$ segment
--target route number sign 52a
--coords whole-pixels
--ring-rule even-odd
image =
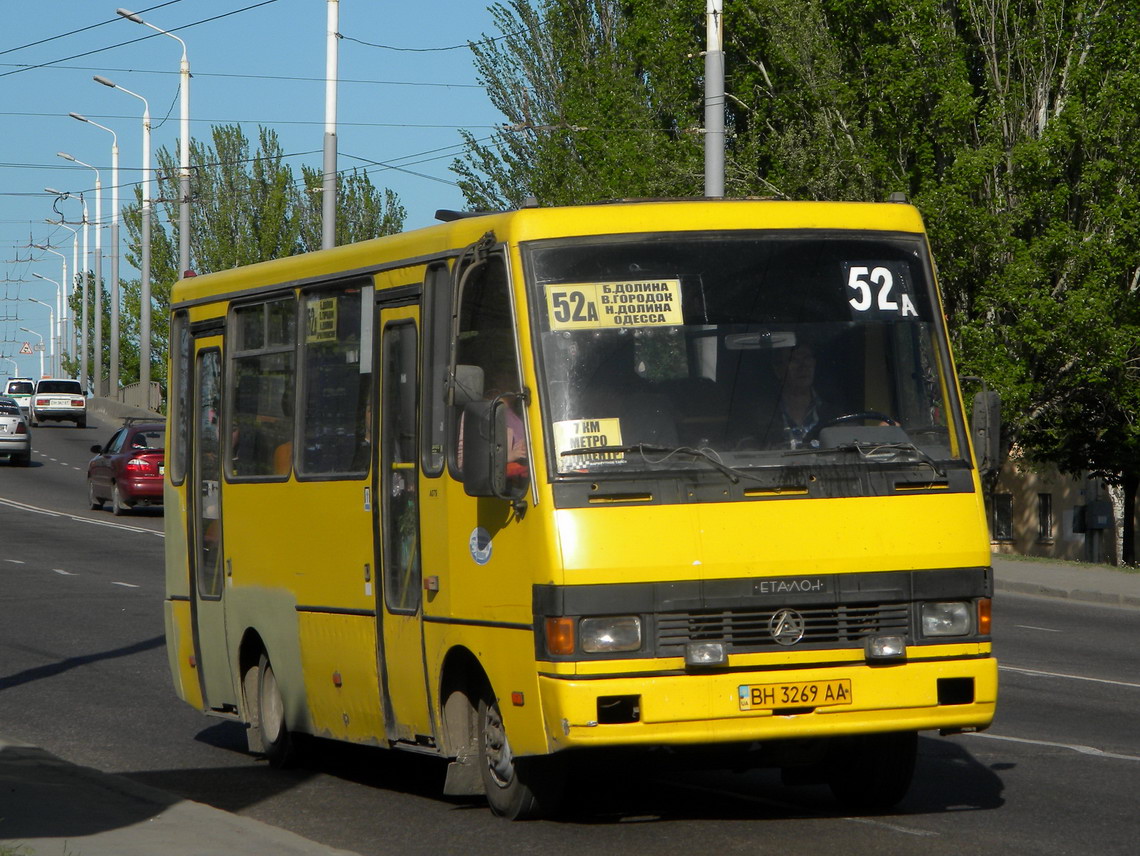
[[[846,284],[849,291],[848,303],[858,317],[865,317],[868,313],[872,315],[918,319],[919,315],[912,297],[906,272],[899,266],[883,264],[848,264],[846,274]]]

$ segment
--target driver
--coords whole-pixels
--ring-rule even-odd
[[[797,449],[811,442],[808,438],[818,426],[841,415],[841,410],[820,396],[815,384],[816,356],[813,346],[805,341],[793,347],[774,350],[772,357],[772,373],[775,386],[775,398],[764,398],[757,405],[747,423],[740,425],[738,434],[743,436],[737,448]]]

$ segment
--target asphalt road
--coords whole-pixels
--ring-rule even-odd
[[[772,772],[659,773],[621,768],[598,773],[581,795],[581,810],[570,821],[509,824],[493,817],[480,802],[454,802],[438,796],[443,767],[431,759],[328,744],[301,769],[281,772],[246,754],[240,726],[203,717],[173,697],[162,636],[163,546],[161,513],[149,510],[123,519],[87,508],[84,474],[90,446],[111,436],[113,425],[82,429],[50,425],[35,429],[32,468],[0,468],[0,735],[42,747],[65,760],[104,770],[284,828],[316,841],[363,854],[516,853],[576,854],[629,852],[820,854],[1130,854],[1136,851],[1136,797],[1140,790],[1140,611],[1002,594],[995,603],[995,640],[1003,667],[998,719],[986,735],[922,738],[916,784],[898,809],[888,814],[852,818],[838,811],[824,788],[786,788]]]

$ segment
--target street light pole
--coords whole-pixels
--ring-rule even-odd
[[[82,206],[83,245],[82,254],[84,264],[82,272],[76,265],[76,274],[80,279],[76,286],[81,291],[80,334],[80,340],[78,344],[80,382],[83,389],[87,391],[88,363],[87,357],[88,353],[87,277],[89,253],[88,224],[89,226],[88,209],[84,195],[81,192],[78,196]],[[45,192],[52,193],[62,198],[70,197],[72,194],[50,188],[45,188]],[[75,324],[73,319],[73,334]]]
[[[60,339],[57,337],[53,347],[53,351],[54,365],[51,366],[53,376],[59,377],[62,373],[59,367],[60,359]],[[37,272],[32,272],[33,277],[52,283],[56,286],[57,306],[60,304],[61,283],[42,275]],[[55,320],[58,316],[52,311],[50,306],[32,298],[27,298],[33,302],[48,306],[51,319],[52,319],[52,328],[55,329]]]
[[[119,151],[116,131],[72,111],[69,115],[79,121],[90,124],[111,134],[113,139],[112,146],[112,208],[110,230],[111,258],[110,357],[110,389],[113,397],[118,398],[119,382],[119,335],[120,317],[119,313],[120,295],[119,264],[119,181],[118,177]],[[100,394],[106,394],[100,377],[98,384]],[[101,295],[96,297],[98,303]]]
[[[58,377],[61,375],[64,328],[64,308],[65,298],[63,293],[66,289],[67,275],[67,265],[65,256],[46,244],[33,246],[59,256],[62,264],[62,276],[59,282],[39,275],[33,272],[33,276],[37,276],[56,285],[56,312],[57,326],[53,330],[53,351],[55,355],[57,365],[52,368],[54,376]],[[76,230],[71,230],[74,234]]]
[[[39,347],[40,357],[40,378],[44,377],[44,338],[42,334],[28,328],[20,326],[20,330],[36,336],[40,339]],[[47,304],[42,304],[42,302],[27,298],[31,302],[35,302],[47,306]],[[51,320],[54,325],[54,317]],[[50,312],[50,307],[48,307]]]
[[[102,275],[101,271],[102,253],[101,177],[98,169],[90,164],[84,162],[65,152],[58,152],[60,157],[91,169],[96,172],[96,212],[95,216],[96,228],[95,232],[96,246],[93,287],[95,292],[93,325],[94,329],[92,361],[92,371],[94,375],[94,388],[97,395],[102,392]],[[86,282],[84,292],[84,317],[86,322]]]
[[[68,352],[74,357],[77,352],[76,334],[73,313],[69,324],[67,319],[70,308],[68,300],[69,296],[66,284],[68,279],[66,263],[63,265],[63,302],[59,312],[58,322],[60,327],[60,369],[62,374],[62,354],[66,342]],[[78,230],[64,222],[62,218],[58,221],[54,221],[49,218],[45,218],[45,222],[54,225],[59,225],[73,233],[72,264],[72,277],[71,288],[73,293],[77,285],[79,272],[78,259],[78,249],[79,243]]]
[[[143,102],[144,108],[142,120],[142,187],[140,277],[139,360],[139,379],[140,387],[149,402],[152,308],[151,303],[151,238],[152,216],[151,181],[151,121],[148,99],[102,76],[93,76],[95,81],[105,86],[119,90]]]
[[[190,178],[189,155],[190,150],[189,105],[190,67],[188,60],[186,43],[178,36],[146,21],[138,15],[120,7],[116,13],[133,22],[141,24],[161,34],[169,36],[181,44],[180,77],[181,112],[180,123],[180,155],[179,266],[179,278],[183,277],[190,269]]]

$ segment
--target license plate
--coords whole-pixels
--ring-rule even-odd
[[[158,467],[158,471],[159,475],[164,475],[165,471],[165,469],[164,464],[160,464]]]
[[[853,698],[850,679],[834,679],[833,680],[790,683],[777,683],[746,685],[740,685],[738,689],[740,711],[830,706],[852,704]]]

